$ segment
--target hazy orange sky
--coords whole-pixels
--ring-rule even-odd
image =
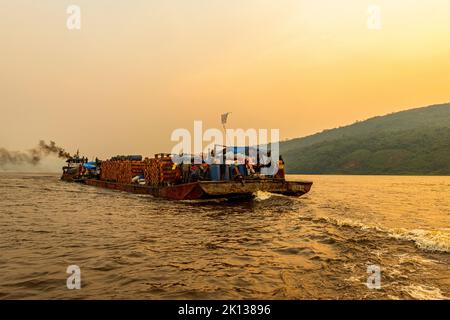
[[[370,117],[409,108],[450,101],[450,0],[340,0],[276,0],[135,0],[131,1],[83,0],[60,1],[48,0],[0,0],[0,32],[1,48],[0,71],[0,147],[16,150],[31,148],[41,139],[52,140],[72,151],[78,147],[90,157],[129,153],[149,155],[171,149],[170,133],[178,127],[191,128],[194,120],[204,120],[205,126],[220,127],[220,113],[231,111],[229,128],[279,128],[282,139],[302,136]],[[71,3],[81,7],[81,30],[68,30],[66,26],[67,8]],[[382,30],[370,30],[367,26],[369,4],[380,5]]]

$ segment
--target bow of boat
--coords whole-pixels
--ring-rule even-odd
[[[205,195],[218,197],[219,196],[235,195],[240,194],[246,194],[250,195],[260,191],[293,196],[300,196],[310,191],[313,182],[305,181],[289,181],[273,179],[268,179],[266,180],[254,180],[232,181],[221,181],[217,182],[205,181],[199,182],[199,186],[205,194]]]

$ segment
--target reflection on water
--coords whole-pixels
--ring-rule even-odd
[[[290,176],[291,179],[310,179],[315,182],[312,191],[304,197],[295,198],[259,193],[254,201],[231,203],[223,201],[188,201],[176,202],[61,182],[56,175],[0,174],[0,298],[42,298],[207,299],[232,299],[253,298],[276,299],[405,299],[450,298],[450,177],[424,177]],[[82,290],[67,290],[66,285],[66,267],[74,264],[81,267]],[[381,266],[381,290],[367,289],[367,267],[374,264]]]

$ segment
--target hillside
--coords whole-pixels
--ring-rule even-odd
[[[442,104],[421,108],[413,109],[373,118],[347,126],[329,130],[310,136],[291,140],[281,143],[281,152],[287,164],[287,173],[332,174],[387,174],[450,175],[450,104]]]

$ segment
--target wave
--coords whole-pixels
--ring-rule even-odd
[[[434,287],[411,284],[411,285],[403,287],[404,288],[400,289],[409,295],[414,299],[423,300],[444,300],[449,299],[449,298],[443,295],[439,288],[434,288]]]
[[[326,222],[331,223],[337,226],[341,226],[348,227],[358,228],[362,230],[373,230],[382,232],[386,232],[383,229],[377,226],[372,226],[346,218],[347,219],[340,219],[329,217],[322,217],[318,219]]]
[[[416,246],[422,249],[427,251],[450,252],[450,233],[439,231],[430,231],[419,229],[410,230],[402,229],[395,229],[388,233],[392,237],[396,239],[409,240],[415,242]]]
[[[450,253],[450,233],[443,231],[432,231],[419,229],[409,230],[401,228],[402,229],[385,229],[378,226],[373,226],[369,225],[349,219],[340,219],[328,217],[320,218],[337,226],[344,226],[358,228],[362,230],[372,230],[383,233],[392,238],[399,240],[413,241],[418,248],[426,251],[437,252]]]

